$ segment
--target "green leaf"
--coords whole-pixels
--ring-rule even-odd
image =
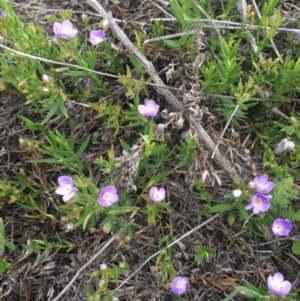
[[[107,213],[109,214],[116,215],[123,214],[136,211],[139,210],[139,207],[123,206],[119,207],[117,207],[112,209]]]
[[[235,215],[233,211],[230,211],[227,216],[227,220],[229,224],[229,225],[233,225],[233,224],[235,220]]]
[[[90,136],[88,136],[82,144],[76,154],[77,157],[80,158],[86,148],[89,143],[90,139]]]
[[[114,222],[114,218],[112,216],[108,216],[101,224],[102,228],[105,233],[109,233],[111,230],[113,226]]]
[[[266,1],[263,6],[262,13],[262,14],[264,17],[268,16],[271,12],[276,6],[277,5],[279,0],[268,0],[270,1]]]
[[[248,219],[249,218],[249,214],[247,210],[245,209],[245,205],[241,203],[239,203],[236,207],[239,211],[240,214],[242,218],[241,220],[245,220],[244,221]]]
[[[296,241],[298,242],[293,242],[292,247],[292,252],[296,255],[300,255],[300,241]]]
[[[172,12],[174,15],[174,16],[178,22],[182,25],[183,25],[184,21],[184,17],[183,15],[182,8],[179,4],[177,0],[170,0],[170,5]]]
[[[16,246],[12,243],[5,243],[5,246],[9,249],[14,252],[16,251]]]
[[[182,2],[183,6],[183,16],[190,10],[193,4],[193,1],[195,0],[185,0]]]
[[[214,206],[211,211],[214,213],[221,213],[232,210],[233,206],[230,204],[219,204],[215,206]]]
[[[86,214],[83,224],[83,230],[87,229],[86,228],[87,223],[91,216],[92,216],[93,212],[90,212],[87,216]]]
[[[214,250],[210,248],[206,248],[201,246],[195,246],[196,252],[196,257],[198,265],[202,263],[203,260],[207,260],[211,258],[213,256],[213,252]]]
[[[3,220],[4,219],[0,218],[0,243],[3,242],[4,242],[5,236],[5,230]]]
[[[120,139],[119,141],[122,147],[125,151],[129,151],[131,149],[130,145],[127,144],[124,140]]]
[[[0,260],[0,276],[1,276],[5,273],[6,269],[6,262],[1,259]]]
[[[65,102],[61,100],[58,100],[57,103],[58,103],[58,107],[59,107],[62,113],[65,117],[66,118],[68,118],[68,113],[66,107]]]
[[[40,127],[35,123],[29,119],[23,116],[19,115],[18,117],[23,121],[25,122],[25,125],[27,129],[34,131],[36,131],[40,129]]]
[[[172,48],[180,48],[180,43],[176,41],[170,40],[164,40],[163,43]]]
[[[243,286],[238,286],[234,288],[238,291],[240,292],[238,293],[240,293],[247,298],[252,299],[254,299],[256,296],[256,294],[255,294],[248,289],[247,287]]]
[[[42,125],[43,125],[52,118],[57,111],[59,107],[58,102],[57,102],[53,104],[50,109],[47,115],[43,121],[42,120]]]

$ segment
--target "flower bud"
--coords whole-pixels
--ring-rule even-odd
[[[74,228],[74,224],[72,223],[68,223],[66,226],[66,230],[69,232],[70,231]]]
[[[103,22],[102,27],[103,25],[103,30],[106,31],[107,31],[107,30],[109,27],[109,23],[107,19],[106,18]]]
[[[82,20],[85,25],[88,25],[89,21],[89,16],[88,18],[87,14],[83,13],[81,17]]]
[[[295,149],[295,143],[292,141],[288,141],[287,144],[287,150],[292,151]]]
[[[253,182],[249,182],[248,187],[250,188],[254,188],[255,187],[255,183],[252,181]]]
[[[107,264],[103,263],[100,265],[100,269],[102,270],[106,270],[107,268]]]
[[[42,78],[45,83],[49,83],[50,79],[51,78],[47,75],[45,73],[42,77]]]
[[[239,198],[242,194],[242,191],[239,189],[235,189],[237,190],[233,190],[232,193],[235,198]]]
[[[18,43],[15,43],[14,45],[14,49],[18,51],[21,51],[21,49]]]

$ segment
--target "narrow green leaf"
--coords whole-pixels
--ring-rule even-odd
[[[5,238],[5,230],[3,220],[4,219],[0,218],[0,242],[3,242]]]
[[[279,0],[268,0],[270,1],[266,1],[263,6],[262,13],[262,14],[264,17],[268,16],[271,12],[276,6],[277,5]]]
[[[66,107],[66,103],[62,100],[57,100],[58,106],[62,113],[65,117],[66,118],[68,118],[68,113]]]
[[[170,40],[164,40],[163,43],[172,48],[180,48],[180,43],[176,41]]]
[[[35,123],[29,119],[23,116],[19,115],[18,117],[23,121],[25,122],[25,125],[27,129],[34,131],[36,131],[40,129],[40,127]]]
[[[9,249],[14,252],[16,251],[16,246],[12,243],[5,243],[5,246]]]
[[[47,115],[43,121],[42,120],[42,125],[43,125],[52,118],[57,111],[59,106],[58,103],[59,102],[55,102],[51,107]]]
[[[90,140],[90,136],[88,136],[82,144],[76,154],[77,158],[80,158],[83,153],[87,147],[87,144],[88,146]]]
[[[0,260],[0,276],[1,276],[5,273],[6,269],[6,262],[1,259]]]
[[[221,213],[232,210],[232,208],[233,208],[231,204],[219,204],[217,205],[212,208],[212,212],[215,213]]]
[[[87,229],[86,228],[87,223],[91,216],[92,216],[93,212],[90,212],[87,216],[86,214],[83,224],[83,230]]]
[[[109,213],[110,214],[116,215],[123,214],[136,211],[139,210],[139,207],[123,206],[119,207],[118,207],[110,210]]]
[[[177,0],[170,0],[170,5],[172,12],[174,15],[174,16],[178,22],[179,22],[182,26],[184,22],[184,18],[182,8],[179,4]]]

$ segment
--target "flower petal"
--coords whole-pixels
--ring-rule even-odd
[[[60,23],[56,22],[53,24],[53,30],[55,35],[59,37],[61,33],[61,31],[62,25]]]
[[[58,178],[58,184],[61,186],[67,186],[71,185],[72,187],[74,186],[73,179],[71,177],[65,176],[61,176],[59,177]]]
[[[280,284],[279,283],[283,282],[284,278],[282,274],[279,272],[278,272],[273,275],[273,279],[274,283]]]
[[[68,193],[69,190],[65,187],[61,186],[58,186],[55,191],[56,194],[61,195],[66,195],[64,194]]]
[[[146,116],[147,116],[148,112],[148,110],[146,106],[144,105],[138,105],[138,110],[141,115]]]
[[[62,199],[63,199],[64,202],[68,202],[73,196],[75,194],[76,190],[74,189],[75,190],[68,191],[68,193],[64,195]]]
[[[280,293],[282,293],[279,295],[283,296],[287,295],[291,290],[292,286],[292,284],[288,281],[283,281],[281,285]]]
[[[71,29],[73,29],[73,25],[71,21],[67,20],[66,20],[62,22],[62,27],[63,27],[70,30]]]

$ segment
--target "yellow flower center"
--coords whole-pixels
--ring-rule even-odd
[[[109,200],[110,198],[110,194],[109,193],[105,193],[103,197],[104,197],[105,200]]]
[[[257,206],[258,205],[261,205],[262,201],[259,197],[255,202]]]
[[[282,230],[283,227],[281,226],[283,225],[277,225],[276,229],[277,227],[277,230],[280,230],[278,231]]]

